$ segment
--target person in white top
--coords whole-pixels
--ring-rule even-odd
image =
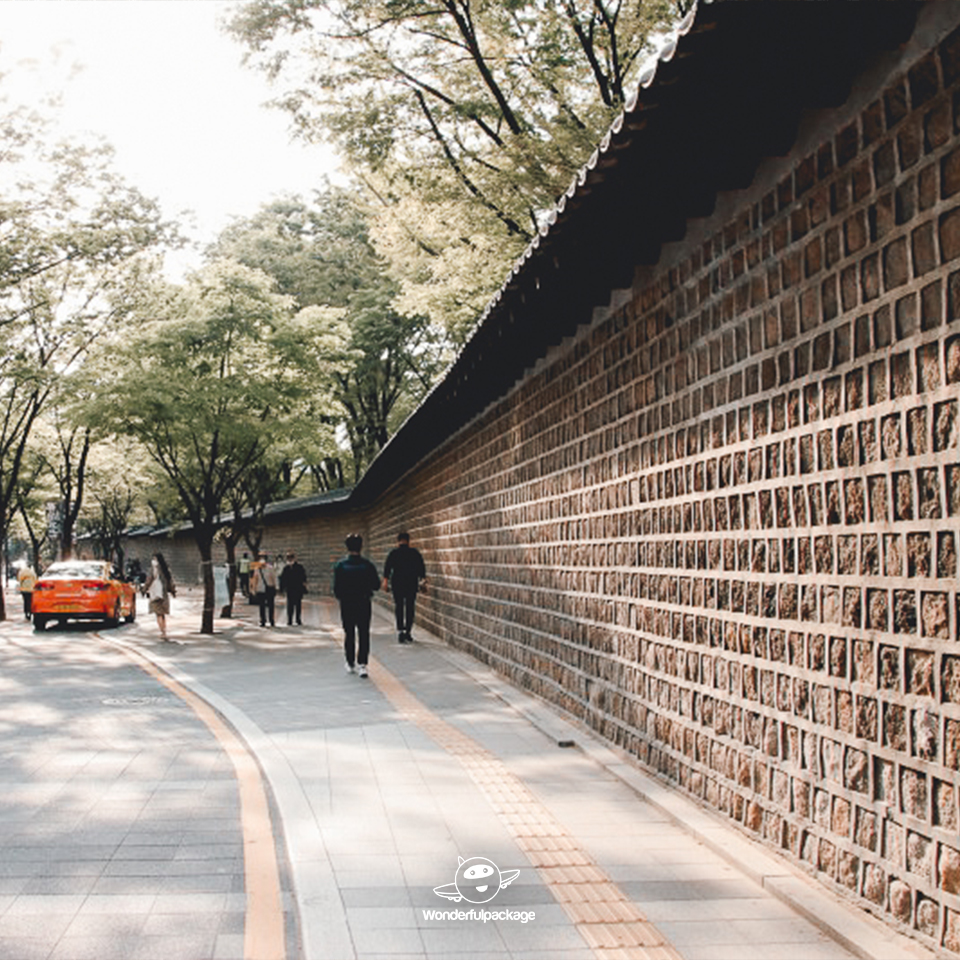
[[[170,597],[176,595],[176,589],[168,566],[162,554],[158,552],[152,557],[151,570],[143,585],[143,594],[149,598],[149,608],[156,616],[162,639],[168,641],[166,620],[170,610]]]

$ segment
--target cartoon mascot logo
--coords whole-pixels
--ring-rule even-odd
[[[465,859],[458,857],[459,864],[454,882],[434,888],[434,892],[440,896],[458,902],[465,900],[471,903],[485,903],[493,899],[498,892],[516,879],[520,871],[515,870],[502,873],[494,863],[486,858],[476,857]]]

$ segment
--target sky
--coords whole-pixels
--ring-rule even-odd
[[[264,106],[273,93],[265,76],[241,65],[242,47],[219,30],[218,21],[240,0],[0,0],[0,91],[16,102],[38,102],[44,94],[61,93],[64,131],[98,133],[116,148],[116,168],[146,195],[158,199],[166,218],[178,218],[182,210],[194,211],[184,222],[195,249],[176,256],[168,271],[179,273],[199,263],[199,249],[214,238],[233,216],[247,216],[275,196],[285,193],[309,194],[326,174],[336,177],[336,161],[329,148],[292,142],[287,114]]]

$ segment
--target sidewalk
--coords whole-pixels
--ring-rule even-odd
[[[392,625],[381,610],[375,616],[370,679],[344,673],[335,605],[313,600],[304,612],[308,627],[259,628],[254,607],[238,606],[234,621],[218,621],[214,638],[198,635],[199,613],[183,599],[174,610],[173,634],[183,645],[160,644],[146,618],[122,638],[220,711],[253,751],[271,787],[289,861],[304,960],[482,960],[590,960],[599,956],[699,960],[831,960],[855,956],[895,960],[932,954],[833,897],[711,815],[646,776],[587,732],[571,726],[542,704],[418,630],[413,646],[396,645]],[[513,880],[480,903],[476,891],[458,904],[434,892],[457,879],[458,859],[483,858]]]

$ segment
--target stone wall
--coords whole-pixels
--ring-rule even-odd
[[[513,391],[402,479],[361,516],[272,519],[265,541],[270,550],[298,549],[322,588],[347,527],[360,529],[378,565],[403,527],[427,556],[432,589],[419,606],[421,624],[585,723],[675,784],[847,896],[927,943],[960,953],[960,649],[957,556],[960,521],[960,43],[955,4],[933,4],[910,45],[862,78],[847,105],[806,117],[792,155],[764,162],[749,190],[721,197],[714,217],[688,225],[688,234],[567,342],[553,350]]]
[[[763,165],[751,190],[722,198],[716,218],[697,224],[576,340],[555,351],[508,396],[402,483],[371,512],[374,553],[384,553],[396,528],[406,526],[429,558],[433,588],[420,617],[432,630],[583,721],[676,784],[858,902],[931,943],[960,952],[960,843],[957,836],[960,757],[960,646],[958,642],[957,537],[960,526],[960,146],[960,33],[923,55],[921,41],[874,72],[845,107],[808,118],[792,156]]]

